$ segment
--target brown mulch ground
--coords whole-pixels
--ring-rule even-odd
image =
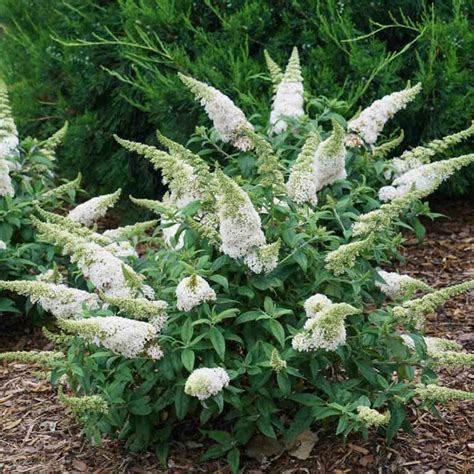
[[[172,447],[168,462],[168,471],[158,464],[152,453],[129,454],[116,442],[106,441],[103,448],[94,447],[83,438],[79,425],[58,404],[49,384],[34,375],[34,368],[24,364],[11,363],[0,367],[0,472],[9,473],[34,472],[100,473],[189,472],[228,472],[224,462],[199,463],[202,448],[196,443],[188,445],[177,443]],[[271,454],[263,461],[245,457],[243,461],[244,472],[255,474],[270,472],[290,474],[295,473],[397,472],[466,473],[474,471],[474,404],[464,402],[440,410],[441,420],[425,413],[418,417],[413,416],[414,436],[401,433],[389,448],[381,438],[373,437],[366,442],[354,436],[345,444],[331,436],[319,433],[319,439],[307,460],[303,461],[292,458],[287,453]],[[439,206],[435,209],[453,217],[427,224],[427,237],[421,245],[414,239],[407,240],[404,251],[406,262],[397,269],[439,287],[474,278],[474,208],[458,203],[450,208]],[[470,350],[474,350],[474,296],[471,292],[445,304],[429,321],[427,333],[455,339]],[[0,350],[27,350],[47,344],[40,336],[22,335],[15,337],[0,337]],[[455,372],[442,374],[443,383],[448,386],[474,391],[474,375],[471,371],[459,370]]]

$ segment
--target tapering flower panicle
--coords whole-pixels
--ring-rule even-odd
[[[139,289],[143,286],[141,277],[129,266],[116,257],[109,251],[97,244],[62,229],[58,226],[42,222],[34,218],[33,223],[40,233],[40,238],[54,245],[61,247],[64,253],[71,256],[71,261],[77,264],[85,278],[89,279],[98,291],[110,297],[134,297]]]
[[[257,248],[266,244],[266,240],[262,230],[260,217],[254,207],[248,194],[242,189],[238,185],[235,181],[218,170],[217,175],[219,186],[219,192],[217,205],[220,225],[219,230],[222,243],[221,250],[226,254],[235,259],[245,257],[250,254]]]
[[[385,295],[393,299],[405,296],[408,293],[412,293],[417,290],[428,291],[432,291],[431,287],[423,282],[407,275],[401,275],[397,273],[380,270],[378,274],[383,281],[384,282],[376,281],[375,284]]]
[[[61,403],[68,407],[73,413],[95,412],[104,414],[108,413],[108,406],[106,400],[102,397],[98,395],[83,396],[79,397],[71,396],[66,396],[63,392],[60,385],[58,392],[58,397]]]
[[[202,401],[216,395],[229,385],[230,379],[226,371],[221,368],[200,368],[194,370],[187,379],[184,390],[186,394],[197,398]]]
[[[314,179],[316,182],[316,190],[319,191],[324,187],[330,185],[339,180],[346,178],[345,161],[346,151],[344,138],[345,134],[343,127],[337,121],[332,120],[333,132],[329,137],[319,144],[313,158],[312,166]]]
[[[297,334],[293,337],[292,344],[294,350],[301,351],[310,351],[320,349],[334,351],[346,342],[346,330],[344,322],[346,317],[352,314],[358,314],[360,310],[348,304],[344,303],[333,304],[327,305],[323,302],[321,311],[315,313],[311,312],[307,315],[310,316],[305,324],[303,332]]]
[[[333,304],[331,300],[326,296],[322,294],[317,293],[308,298],[304,303],[304,307],[306,314],[309,319],[316,317],[320,313],[326,309],[327,309]]]
[[[383,231],[388,230],[393,226],[397,218],[409,209],[414,202],[424,197],[426,193],[418,190],[412,190],[402,196],[395,198],[391,202],[383,204],[380,208],[358,216],[356,221],[353,225],[353,235],[358,237],[367,235],[375,232],[379,233]]]
[[[276,372],[280,372],[285,369],[287,368],[287,362],[283,359],[281,357],[277,350],[278,349],[273,349],[270,360],[270,367]]]
[[[101,303],[97,295],[78,289],[70,288],[63,284],[48,283],[41,281],[0,281],[0,289],[9,290],[25,296],[29,296],[33,303],[38,303],[46,310],[58,318],[82,318],[84,305],[91,309],[97,309],[101,307]]]
[[[104,231],[102,235],[107,238],[116,241],[126,240],[141,236],[151,229],[156,228],[159,222],[158,220],[148,220],[150,221],[139,222],[134,224],[116,228]]]
[[[170,207],[170,205],[161,201],[148,199],[136,198],[130,195],[129,197],[130,201],[139,206],[147,209],[158,215],[162,215],[164,213],[171,213],[176,212],[174,208]]]
[[[168,305],[165,301],[157,300],[151,301],[145,298],[119,298],[110,297],[105,298],[108,303],[119,308],[120,311],[135,319],[148,321],[155,327],[158,332],[161,331],[165,324],[167,316],[166,311]]]
[[[13,185],[12,180],[9,174],[10,170],[7,160],[0,158],[0,197],[9,196],[14,196],[15,192]]]
[[[55,153],[56,149],[63,141],[67,133],[68,129],[68,122],[65,123],[62,128],[57,131],[40,145],[40,152],[46,157],[53,162],[56,158]]]
[[[451,147],[474,135],[474,120],[471,125],[466,129],[439,139],[434,140],[424,146],[419,146],[411,150],[407,150],[399,157],[392,160],[388,163],[392,170],[389,169],[386,175],[389,178],[393,173],[395,178],[400,176],[409,171],[420,167],[430,162],[432,157],[447,150]]]
[[[437,290],[420,298],[414,299],[406,302],[399,306],[392,308],[392,312],[395,320],[403,324],[414,325],[417,329],[423,326],[425,321],[424,316],[435,311],[436,308],[448,300],[474,288],[474,279],[466,282]]]
[[[361,137],[367,144],[372,145],[375,143],[385,124],[395,113],[405,108],[409,102],[411,102],[421,90],[421,83],[415,84],[415,86],[393,93],[373,102],[369,107],[365,109],[355,118],[349,121],[348,125],[348,129]]]
[[[284,74],[282,70],[278,64],[273,60],[267,50],[264,50],[264,56],[266,63],[273,85],[273,90],[275,94],[276,93],[279,85],[283,78]]]
[[[54,366],[59,362],[66,358],[63,352],[48,351],[17,351],[13,352],[0,352],[0,361],[8,361],[28,363],[37,365],[48,368]]]
[[[19,143],[18,132],[12,116],[6,84],[0,78],[0,161],[6,158],[11,158],[17,156]]]
[[[291,168],[289,177],[286,186],[288,196],[296,203],[301,205],[307,203],[315,206],[318,202],[316,193],[318,189],[318,182],[313,172],[313,160],[321,140],[318,131],[312,130],[309,134],[297,158]]]
[[[461,390],[454,389],[433,384],[429,384],[427,385],[418,385],[415,390],[415,394],[421,399],[425,401],[429,401],[445,403],[449,401],[458,400],[474,400],[474,393]]]
[[[423,165],[417,168],[408,171],[394,180],[390,186],[382,187],[379,191],[379,198],[383,201],[388,201],[405,195],[415,189],[425,196],[430,194],[439,187],[441,183],[450,177],[461,168],[474,162],[474,154],[469,154],[458,157],[432,163]]]
[[[401,130],[399,135],[393,139],[386,142],[372,149],[372,156],[377,157],[384,157],[389,154],[392,150],[396,149],[404,140],[404,132],[405,131]]]
[[[364,252],[370,250],[373,246],[375,241],[375,237],[373,233],[371,233],[362,240],[353,242],[340,246],[335,250],[326,255],[325,262],[325,268],[336,275],[342,275],[349,269],[353,268],[357,258]]]
[[[241,129],[246,129],[253,130],[253,126],[248,121],[243,112],[235,105],[231,99],[215,88],[193,78],[178,73],[180,79],[191,91],[199,101],[212,121],[223,142],[230,143],[240,150],[245,151],[252,148],[252,142],[245,136],[241,134]]]
[[[388,424],[390,420],[390,412],[387,411],[385,414],[383,414],[376,410],[366,406],[357,406],[357,416],[358,420],[365,424],[368,428],[372,426],[377,427]]]
[[[156,339],[158,332],[156,328],[151,324],[147,322],[133,320],[116,316],[109,316],[107,317],[95,317],[79,320],[59,320],[58,324],[60,328],[69,333],[76,334],[95,344],[106,348],[125,357],[130,359],[142,356],[154,359],[159,359],[163,356],[163,352],[156,343]]]
[[[68,218],[76,222],[86,226],[90,226],[97,222],[97,220],[104,216],[107,212],[109,208],[113,207],[119,199],[121,193],[121,189],[119,189],[114,193],[95,197],[79,205],[69,212]]]
[[[68,194],[79,189],[82,179],[82,174],[78,172],[78,176],[75,179],[57,187],[49,190],[43,193],[39,198],[41,200],[48,200],[52,198],[56,198],[59,199]]]
[[[216,293],[209,285],[205,279],[197,275],[193,275],[193,276],[182,279],[176,288],[177,306],[178,310],[187,312],[192,310],[195,307],[206,301],[212,301],[216,300]]]
[[[294,48],[290,57],[286,70],[277,87],[273,100],[272,109],[270,117],[270,134],[278,134],[287,129],[288,123],[284,121],[284,117],[297,118],[304,115],[303,78],[302,79],[298,50]]]
[[[251,271],[258,274],[264,273],[268,273],[275,269],[278,263],[278,259],[281,242],[278,241],[271,244],[264,245],[252,251],[244,257],[244,261]]]
[[[259,181],[262,186],[272,188],[276,192],[281,192],[284,188],[284,177],[282,171],[282,167],[277,158],[270,143],[262,136],[250,130],[244,130],[242,133],[250,139],[253,145],[254,151],[257,156],[257,172],[259,176]]]

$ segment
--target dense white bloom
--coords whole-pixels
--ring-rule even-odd
[[[253,272],[258,274],[263,273],[268,273],[275,269],[278,263],[278,258],[280,246],[280,242],[278,241],[272,244],[264,245],[252,251],[245,256],[245,262],[247,265]]]
[[[367,144],[371,145],[375,143],[386,122],[397,112],[405,108],[415,97],[421,90],[421,82],[414,86],[401,91],[395,92],[380,99],[375,101],[367,108],[362,111],[359,116],[349,121],[348,125],[348,129],[356,133],[362,137]]]
[[[474,162],[474,154],[469,154],[458,157],[423,165],[417,168],[412,169],[395,179],[390,186],[382,187],[379,191],[379,198],[383,201],[393,200],[395,198],[404,196],[415,189],[426,196],[435,190],[442,182],[450,177],[456,171],[464,166]]]
[[[317,186],[318,182],[313,173],[313,159],[320,143],[320,137],[318,131],[312,131],[308,136],[300,153],[291,168],[290,175],[286,184],[288,196],[297,204],[304,204],[306,201],[314,206],[317,204]]]
[[[326,309],[331,305],[332,305],[332,301],[326,296],[318,293],[308,298],[305,302],[304,307],[305,311],[308,318],[313,318],[317,316],[317,314]]]
[[[185,386],[185,393],[189,395],[197,398],[200,400],[205,400],[212,396],[216,395],[229,385],[230,379],[226,371],[221,368],[200,368],[194,370],[187,379]]]
[[[316,191],[320,190],[324,187],[346,177],[345,162],[346,150],[344,142],[345,132],[343,128],[337,121],[332,120],[333,129],[333,133],[317,147],[312,163],[312,170],[315,183]]]
[[[116,316],[110,316],[108,317],[96,317],[73,321],[69,321],[63,320],[58,323],[61,328],[69,332],[74,332],[96,344],[122,355],[127,358],[133,358],[147,355],[153,359],[160,359],[164,354],[155,341],[157,334],[156,328],[151,324],[146,322],[133,320]]]
[[[68,287],[63,284],[48,283],[44,281],[38,280],[36,281],[4,281],[0,282],[0,288],[6,289],[29,297],[33,303],[38,303],[47,311],[58,318],[73,318],[78,319],[82,318],[84,304],[93,309],[99,309],[102,305],[97,295],[89,293],[85,291]]]
[[[236,184],[234,180],[219,172],[218,177],[220,185],[218,200],[218,214],[220,223],[219,230],[222,243],[221,250],[226,254],[233,258],[242,258],[252,253],[256,247],[260,247],[266,244],[266,240],[262,230],[260,217],[254,207],[248,194]]]
[[[294,48],[287,67],[283,76],[276,89],[276,93],[273,102],[270,118],[270,123],[272,126],[270,130],[270,134],[278,134],[285,130],[288,126],[283,117],[297,118],[304,115],[303,80],[299,60],[298,50]]]
[[[78,266],[85,277],[89,279],[99,291],[110,297],[129,297],[133,296],[132,288],[125,278],[124,271],[133,274],[133,270],[110,252],[95,243],[87,243],[82,246],[80,256],[72,256],[70,261],[77,262]]]
[[[4,158],[17,156],[18,152],[18,148],[19,144],[18,133],[15,123],[11,114],[11,109],[9,103],[8,93],[7,88],[4,82],[0,79],[0,161]]]
[[[7,247],[6,243],[2,240],[0,238],[0,250],[6,250],[7,248]]]
[[[7,160],[0,158],[0,196],[14,196],[15,193],[9,173],[10,169],[8,165]]]
[[[209,285],[205,279],[197,275],[193,275],[193,276],[182,279],[176,288],[177,308],[182,311],[189,311],[195,307],[206,301],[213,301],[216,299],[216,295],[213,289]]]
[[[376,410],[366,406],[358,406],[357,409],[358,413],[356,417],[368,427],[373,426],[378,427],[382,425],[388,424],[390,420],[390,413],[388,410],[384,415]]]
[[[108,208],[112,207],[117,201],[120,195],[121,191],[120,189],[112,194],[104,195],[95,197],[79,205],[69,212],[68,217],[70,219],[86,226],[90,226],[107,213]]]
[[[241,129],[248,129],[253,130],[253,126],[249,123],[244,114],[233,102],[230,98],[225,95],[215,88],[192,78],[179,74],[180,78],[183,82],[194,94],[204,108],[209,117],[212,121],[223,142],[232,144],[239,149],[243,151],[249,150],[252,146],[252,142],[246,136],[241,134]]]
[[[407,275],[401,275],[397,273],[380,270],[378,273],[384,282],[375,281],[375,285],[386,295],[391,298],[401,297],[409,291],[419,289],[428,290],[432,289],[429,286],[418,280]]]
[[[119,258],[138,257],[137,253],[134,246],[128,241],[120,241],[118,242],[114,242],[104,247],[104,248],[110,252],[115,256]]]
[[[304,331],[295,335],[292,341],[292,347],[298,351],[308,351],[320,349],[324,349],[333,351],[346,342],[346,330],[344,322],[348,315],[360,312],[359,310],[345,303],[333,304],[329,304],[319,295],[313,295],[317,297],[307,305],[310,310],[308,314],[309,318],[304,325]],[[318,313],[313,311],[321,307]]]

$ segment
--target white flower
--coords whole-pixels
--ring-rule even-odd
[[[312,165],[313,178],[315,182],[316,191],[320,190],[324,187],[342,179],[346,178],[345,162],[346,150],[344,142],[345,132],[341,125],[336,121],[332,120],[333,132],[327,139],[320,143],[314,155]]]
[[[177,307],[180,311],[184,311],[186,312],[191,310],[195,307],[206,301],[213,301],[216,299],[216,295],[213,289],[209,285],[205,279],[197,275],[190,276],[192,277],[187,277],[180,281],[176,289]]]
[[[430,290],[429,286],[418,280],[407,275],[401,275],[397,273],[380,270],[378,273],[380,277],[384,280],[384,283],[377,281],[374,283],[384,294],[393,299],[394,298],[402,296],[411,290],[421,289]]]
[[[153,359],[158,359],[163,356],[163,352],[155,342],[157,331],[155,327],[151,324],[146,322],[133,320],[116,316],[111,316],[107,317],[94,317],[75,321],[67,320],[63,320],[58,323],[61,328],[69,332],[74,332],[87,339],[95,344],[106,348],[127,358],[134,358],[146,355]]]
[[[3,135],[0,134],[0,159],[13,157],[17,156],[18,152],[19,140],[15,134]],[[1,123],[1,118],[0,121]],[[1,124],[0,127],[1,129]]]
[[[189,395],[197,398],[200,400],[205,400],[212,396],[216,395],[229,385],[230,379],[226,371],[221,368],[200,368],[194,370],[187,379],[185,386],[185,393]]]
[[[130,275],[134,273],[133,270],[116,257],[110,252],[95,243],[87,243],[82,246],[80,258],[78,258],[73,255],[71,261],[76,262],[85,277],[89,279],[99,291],[103,292],[106,296],[115,297],[133,297],[133,292],[124,275],[124,269],[129,271]]]
[[[260,217],[253,205],[248,194],[235,183],[235,181],[220,172],[218,176],[220,187],[217,205],[220,225],[219,230],[222,243],[221,248],[222,252],[235,259],[245,257],[253,252],[256,247],[260,247],[266,244],[266,240],[262,230]]]
[[[6,250],[7,248],[7,247],[6,243],[2,240],[0,238],[0,250]]]
[[[305,311],[308,318],[313,318],[317,316],[320,312],[326,309],[331,305],[332,305],[332,301],[326,296],[322,294],[317,293],[309,298],[305,301],[304,306]]]
[[[278,240],[277,242],[270,244],[262,246],[252,251],[245,256],[245,262],[247,265],[253,272],[258,274],[263,273],[268,273],[275,269],[278,263],[278,258],[280,246],[280,242]]]
[[[77,222],[86,226],[90,226],[106,214],[107,210],[116,203],[120,195],[121,189],[112,194],[104,195],[95,197],[79,205],[69,212],[68,217],[75,222]]]
[[[215,88],[195,79],[179,74],[180,78],[183,82],[194,94],[204,108],[209,117],[212,121],[223,142],[232,144],[239,149],[243,151],[249,150],[252,146],[252,142],[245,136],[239,132],[243,129],[253,130],[253,126],[249,123],[244,114],[233,102],[230,98],[225,95]]]
[[[6,160],[0,157],[0,196],[14,196],[15,193],[9,173],[10,169]]]
[[[367,144],[371,145],[375,143],[386,122],[397,112],[405,108],[415,97],[421,90],[421,83],[410,88],[390,94],[374,102],[367,108],[362,111],[358,117],[349,121],[348,125],[348,129],[355,132],[362,137]]]
[[[114,242],[104,247],[104,248],[110,252],[115,256],[119,258],[138,257],[137,253],[134,246],[128,241],[120,241],[118,242]]]
[[[298,50],[294,48],[284,75],[276,88],[276,93],[273,102],[270,118],[270,123],[272,126],[270,130],[270,134],[278,134],[285,130],[288,126],[287,122],[282,118],[286,117],[297,118],[304,115],[303,80],[301,74],[301,70],[299,60]]]

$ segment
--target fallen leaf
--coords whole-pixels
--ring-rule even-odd
[[[9,430],[14,428],[20,424],[22,420],[20,419],[7,423],[3,426],[3,430]]]
[[[88,469],[88,467],[84,461],[78,459],[74,459],[74,460],[72,463],[72,467],[77,470],[81,472],[86,472]]]
[[[245,450],[245,454],[249,457],[260,461],[271,457],[281,453],[283,451],[284,447],[280,442],[272,438],[266,437],[262,435],[258,434],[251,439],[247,446]]]
[[[298,435],[295,439],[293,445],[297,447],[289,452],[290,456],[294,457],[301,460],[306,460],[310,455],[312,450],[318,439],[317,434],[309,430],[306,430]]]

